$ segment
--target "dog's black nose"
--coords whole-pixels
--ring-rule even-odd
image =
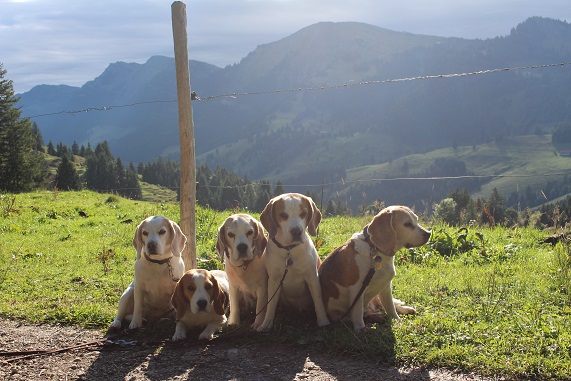
[[[299,240],[301,238],[302,232],[303,232],[301,228],[297,227],[290,229],[290,232],[292,236],[295,240]]]
[[[149,252],[149,253],[153,254],[156,253],[157,247],[157,243],[154,241],[151,241],[147,242],[147,248]]]
[[[200,310],[204,310],[205,309],[207,305],[207,301],[204,299],[199,299],[196,303]]]
[[[240,255],[245,255],[248,247],[245,243],[241,243],[237,245],[237,249]]]

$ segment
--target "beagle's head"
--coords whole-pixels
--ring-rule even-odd
[[[193,269],[187,271],[178,282],[171,299],[172,304],[176,310],[176,319],[180,320],[189,309],[194,314],[201,312],[210,313],[213,309],[217,315],[224,315],[229,299],[227,295],[227,291],[221,285],[222,280],[217,279],[210,271],[202,269]]]
[[[246,214],[235,214],[228,217],[218,229],[218,238],[216,244],[216,248],[223,262],[227,257],[231,264],[237,266],[242,266],[244,262],[253,260],[255,256],[261,257],[267,243],[267,239],[264,234],[264,229],[260,222],[251,216]]]
[[[383,253],[389,255],[393,255],[399,250],[404,247],[408,248],[421,246],[427,243],[431,235],[431,231],[425,229],[419,224],[417,215],[409,208],[405,206],[396,205],[385,208],[378,213],[367,227],[370,238],[374,245]]]
[[[286,193],[271,199],[261,214],[260,217],[261,222],[268,232],[270,238],[275,238],[286,246],[295,243],[303,243],[308,239],[305,233],[306,227],[310,235],[316,236],[318,227],[321,221],[322,216],[320,211],[311,198],[297,193]]]
[[[182,251],[186,243],[187,239],[178,224],[162,216],[150,216],[141,222],[137,228],[133,240],[133,245],[136,249],[137,253],[137,259],[141,258],[141,253],[145,253],[150,256],[170,256],[171,254],[180,257]]]

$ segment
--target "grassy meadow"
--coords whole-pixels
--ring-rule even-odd
[[[265,340],[286,341],[403,365],[437,366],[515,379],[571,379],[571,251],[569,243],[562,242],[554,246],[541,242],[549,233],[527,228],[451,227],[427,221],[423,224],[434,229],[431,241],[425,247],[400,251],[396,256],[397,276],[393,282],[393,295],[417,309],[417,315],[405,316],[398,322],[373,323],[367,332],[356,334],[341,324],[317,329],[312,326],[295,326],[279,320],[271,337],[260,335]],[[34,322],[56,322],[106,330],[115,315],[119,296],[132,279],[135,253],[131,243],[137,224],[147,216],[161,214],[178,222],[180,209],[177,203],[159,203],[136,201],[90,192],[44,192],[0,196],[0,317]],[[217,228],[230,213],[197,208],[197,255],[200,267],[212,269],[221,266],[214,248]],[[320,255],[324,256],[369,222],[367,217],[337,217],[323,219],[317,240]]]

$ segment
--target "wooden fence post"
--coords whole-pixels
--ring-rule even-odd
[[[180,225],[183,232],[187,237],[187,244],[182,254],[186,269],[196,268],[197,264],[196,257],[196,177],[195,157],[194,128],[193,123],[187,39],[187,30],[186,5],[180,1],[174,1],[171,6],[177,86],[180,145],[180,166],[181,170],[180,187]]]

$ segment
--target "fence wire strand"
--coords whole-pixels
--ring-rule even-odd
[[[262,91],[246,92],[238,92],[200,97],[197,93],[193,91],[191,98],[196,101],[205,102],[222,98],[229,98],[234,99],[245,96],[264,95],[294,92],[323,91],[360,86],[373,85],[420,80],[454,78],[464,77],[502,72],[540,69],[554,67],[563,67],[571,65],[571,62],[562,62],[559,63],[501,68],[489,69],[469,72],[431,75],[425,75],[410,77],[393,79],[362,81],[351,81],[339,84],[309,87],[303,87]],[[174,103],[178,101],[176,100],[161,100],[137,102],[128,104],[97,107],[90,107],[82,110],[64,111],[34,115],[29,117],[31,119],[35,118],[65,114],[74,115],[96,111],[108,111],[113,109],[160,103]]]

